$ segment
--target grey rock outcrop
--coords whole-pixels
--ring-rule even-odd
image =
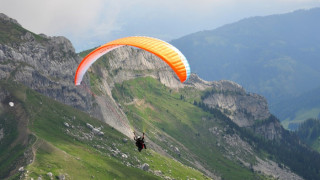
[[[156,56],[148,52],[141,50],[132,48],[127,46],[122,47],[118,48],[109,53],[108,60],[108,69],[102,68],[93,68],[92,70],[101,77],[102,82],[101,86],[108,95],[111,95],[111,91],[115,83],[121,83],[121,82],[139,77],[144,77],[148,76],[153,77],[157,79],[162,83],[167,86],[173,88],[178,88],[183,86],[168,65]]]
[[[18,170],[19,172],[23,172],[25,170],[24,167],[20,167]]]
[[[96,128],[90,124],[88,123],[86,123],[86,125],[90,130],[91,128],[92,133],[96,135],[103,136],[104,134],[101,130],[101,128],[100,127]]]
[[[202,101],[210,107],[215,108],[221,109],[225,114],[239,126],[244,127],[252,126],[256,120],[262,120],[267,119],[270,115],[267,102],[263,97],[256,94],[251,93],[247,93],[241,86],[235,83],[230,81],[223,80],[216,82],[213,86],[213,91]]]
[[[52,172],[48,172],[47,175],[50,179],[53,177],[53,173]]]
[[[150,166],[148,165],[150,164],[145,163],[141,165],[141,169],[145,171],[148,171]]]
[[[239,85],[230,81],[222,80],[217,82],[213,82],[211,86],[212,88],[211,92],[208,95],[204,97],[203,102],[210,107],[218,109],[231,119],[235,123],[240,127],[244,127],[253,129],[255,133],[261,135],[267,139],[271,140],[278,139],[282,138],[283,129],[279,121],[272,117],[269,111],[267,102],[265,98],[257,94],[252,93],[248,93]]]
[[[257,162],[256,165],[253,166],[253,170],[257,172],[261,172],[276,179],[285,180],[303,180],[303,178],[296,174],[291,172],[289,168],[285,166],[280,168],[278,164],[276,162],[269,160],[263,160],[259,158],[256,158]]]
[[[272,121],[268,121],[262,122],[257,125],[254,126],[253,129],[256,134],[259,134],[265,137],[266,139],[271,140],[277,140],[282,138],[282,133],[283,135],[284,130],[279,121],[274,120]],[[271,118],[270,118],[271,120],[273,119]]]
[[[69,123],[65,122],[64,121],[64,126],[68,128],[70,127]]]
[[[163,176],[163,174],[161,170],[156,170],[152,172],[157,176]]]
[[[41,42],[35,41],[34,35],[26,31],[24,36],[20,38],[26,40],[18,44],[0,44],[0,79],[6,79],[10,78],[27,86],[43,94],[68,105],[84,110],[90,109],[91,105],[90,100],[90,96],[84,91],[75,87],[73,83],[74,73],[77,66],[76,66],[80,59],[75,52],[70,41],[63,37],[51,37],[41,40]]]
[[[64,174],[60,174],[58,177],[59,180],[65,180],[66,178]]]
[[[1,19],[8,22],[13,23],[17,25],[22,26],[16,21],[18,20],[13,19],[2,13],[0,13],[0,19]]]

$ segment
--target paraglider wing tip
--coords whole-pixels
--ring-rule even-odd
[[[182,83],[185,83],[188,79],[189,77],[184,78],[186,79],[180,79],[181,84]]]
[[[81,84],[80,83],[75,81],[75,85],[77,86]]]

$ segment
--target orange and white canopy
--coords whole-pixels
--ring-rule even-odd
[[[101,46],[94,50],[85,57],[80,64],[76,72],[75,79],[75,85],[80,85],[84,75],[90,66],[98,59],[105,54],[116,48],[126,45],[135,47],[143,49],[152,53],[159,57],[169,65],[177,75],[182,83],[188,79],[190,75],[190,67],[188,62],[183,54],[176,48],[170,44],[161,40],[155,38],[147,37],[133,36],[135,37],[127,37],[115,40],[107,43]]]

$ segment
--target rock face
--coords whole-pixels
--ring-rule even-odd
[[[63,37],[48,37],[44,35],[35,35],[26,30],[19,28],[18,30],[22,35],[16,39],[17,42],[0,43],[0,79],[6,79],[10,78],[23,84],[45,95],[64,103],[83,110],[90,109],[91,105],[89,96],[86,92],[76,88],[73,84],[74,73],[77,67],[78,62],[81,60],[76,53],[70,41]],[[19,25],[17,22],[1,14],[0,18],[1,22],[0,26],[4,26],[11,22]]]
[[[267,119],[270,115],[268,108],[268,105],[266,101],[263,97],[256,94],[248,93],[239,85],[235,83],[230,81],[222,80],[223,81],[216,82],[213,86],[213,91],[202,101],[210,107],[220,109],[226,113],[230,119],[234,121],[237,125],[241,127],[245,127],[252,126],[256,120],[262,120]]]
[[[212,108],[217,108],[231,119],[235,123],[240,127],[244,127],[253,129],[255,133],[261,135],[270,140],[281,139],[284,130],[281,125],[279,121],[274,118],[270,113],[268,109],[268,104],[264,97],[253,93],[248,93],[239,85],[230,81],[223,80],[211,83],[212,90],[204,96],[203,101],[205,104]]]
[[[303,180],[303,178],[291,172],[289,168],[285,166],[281,168],[279,166],[276,162],[269,160],[263,160],[259,158],[255,158],[257,159],[257,163],[256,165],[252,167],[254,171],[261,172],[274,178],[274,179],[289,180]]]
[[[2,13],[0,13],[0,19],[4,19],[3,20],[17,25],[21,26],[16,20],[9,17]]]
[[[121,83],[121,82],[139,77],[143,77],[150,76],[160,80],[163,84],[169,87],[174,88],[184,87],[183,86],[168,65],[160,59],[154,55],[148,52],[138,49],[134,49],[127,46],[123,46],[112,51],[108,53],[108,69],[102,68],[98,68],[91,69],[100,76],[101,76],[102,84],[106,93],[110,95],[111,90],[114,86],[115,83]]]
[[[145,163],[141,165],[141,169],[145,171],[148,171],[149,169],[149,164]]]
[[[19,82],[36,91],[60,102],[82,110],[107,123],[129,137],[133,137],[132,132],[127,124],[127,120],[112,98],[110,88],[104,88],[108,93],[101,97],[97,96],[93,97],[90,87],[74,86],[74,76],[77,67],[82,59],[76,53],[70,41],[63,37],[49,37],[43,34],[39,35],[34,34],[24,29],[14,20],[1,13],[0,20],[0,29],[0,33],[4,35],[0,42],[0,79],[8,79]],[[85,84],[90,84],[87,74],[83,80]],[[109,87],[109,83],[103,83],[102,87]],[[118,123],[120,115],[123,123]],[[11,32],[17,32],[13,35],[7,35]],[[93,104],[98,104],[98,106],[93,106]]]
[[[265,121],[257,124],[252,127],[252,128],[256,134],[259,134],[263,136],[267,139],[272,140],[277,140],[282,139],[282,134],[284,133],[284,129],[279,122],[274,116],[270,116],[270,118],[267,118],[269,119]]]

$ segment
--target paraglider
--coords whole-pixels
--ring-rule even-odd
[[[82,60],[77,69],[75,76],[74,82],[76,86],[81,85],[83,77],[92,64],[102,56],[111,51],[119,47],[127,45],[142,49],[154,54],[167,63],[176,74],[182,83],[189,79],[190,73],[190,67],[188,62],[183,54],[176,48],[170,44],[161,40],[155,38],[138,36],[134,36],[132,37],[127,37],[115,40],[107,43],[97,48],[90,53]],[[134,139],[140,153],[142,149],[146,149],[146,146],[144,142],[144,132],[143,137],[137,136],[134,132]],[[120,120],[122,118],[119,116]]]
[[[136,142],[136,146],[138,147],[138,151],[141,152],[142,149],[147,149],[144,141],[144,137],[145,133],[143,131],[143,136],[141,137],[136,135],[134,131],[134,139]]]
[[[132,37],[127,37],[115,40],[107,43],[101,46],[94,50],[85,57],[80,64],[77,69],[75,77],[75,82],[74,80],[75,85],[80,85],[84,75],[91,65],[100,57],[116,48],[126,45],[135,47],[143,49],[152,53],[159,57],[169,65],[173,70],[179,78],[182,83],[188,79],[190,75],[190,67],[188,62],[183,54],[176,48],[168,43],[161,40],[155,38],[138,36],[134,36]]]

